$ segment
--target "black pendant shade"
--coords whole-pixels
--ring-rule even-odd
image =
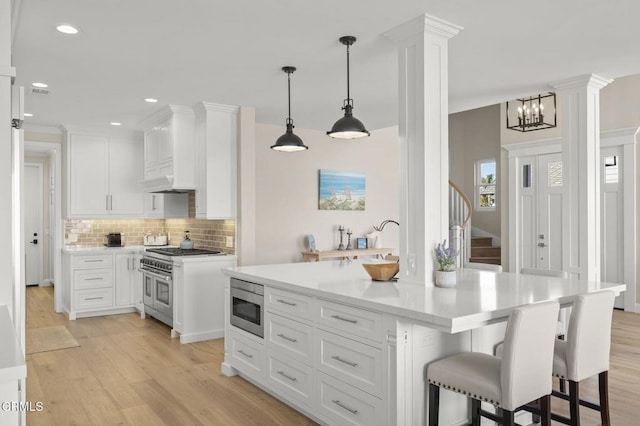
[[[293,131],[294,126],[291,117],[290,76],[297,68],[290,66],[286,66],[281,69],[288,74],[288,117],[286,121],[286,132],[278,138],[275,144],[269,147],[274,150],[284,152],[295,152],[309,149],[304,144],[300,137],[294,134]]]
[[[327,132],[327,135],[334,138],[349,139],[359,138],[368,136],[371,134],[366,129],[362,122],[353,116],[353,99],[350,98],[350,88],[349,79],[350,75],[349,56],[349,48],[356,40],[356,38],[352,36],[343,36],[338,40],[347,47],[347,99],[345,99],[343,108],[344,112],[344,117],[341,118],[333,125],[331,130]]]

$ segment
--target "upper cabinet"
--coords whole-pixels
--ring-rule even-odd
[[[144,191],[149,192],[181,192],[195,189],[195,130],[194,113],[192,108],[172,105],[168,105],[147,118],[141,123],[144,129]]]
[[[236,217],[237,159],[238,117],[239,107],[202,102],[194,107],[196,115],[196,201],[196,217],[203,219],[227,219]]]
[[[67,129],[65,162],[66,180],[65,197],[66,217],[70,218],[77,217],[143,217],[143,193],[141,183],[142,179],[143,147],[141,135],[135,133],[119,134],[101,134],[97,132]]]

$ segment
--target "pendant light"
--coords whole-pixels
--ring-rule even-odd
[[[286,132],[278,138],[275,144],[270,147],[272,150],[287,152],[295,152],[309,149],[304,144],[300,137],[294,134],[293,131],[294,126],[291,117],[290,75],[297,69],[292,66],[286,66],[281,69],[288,75],[288,117],[286,121]]]
[[[350,97],[349,77],[350,77],[349,59],[350,47],[356,40],[356,38],[352,36],[342,36],[339,40],[342,44],[346,45],[347,51],[347,99],[344,100],[344,105],[342,108],[344,111],[344,117],[335,122],[331,130],[327,132],[327,135],[334,138],[351,139],[365,137],[370,135],[361,121],[354,117],[352,113],[353,107],[353,101]]]

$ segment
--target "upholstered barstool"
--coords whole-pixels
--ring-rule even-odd
[[[561,379],[569,380],[569,393],[553,391],[553,395],[569,401],[570,405],[570,419],[553,413],[553,419],[569,425],[580,425],[579,405],[600,411],[602,426],[610,426],[610,419],[608,397],[608,376],[610,352],[612,315],[615,295],[612,291],[601,291],[594,293],[580,295],[575,298],[569,322],[566,341],[556,340],[553,367],[553,375]],[[579,382],[595,375],[599,376],[599,405],[579,399]]]
[[[540,399],[541,414],[544,425],[550,425],[550,396],[552,389],[552,381],[550,375],[552,371],[555,334],[559,303],[553,301],[533,304],[513,309],[508,321],[505,336],[503,359],[488,354],[480,353],[462,353],[433,362],[427,367],[427,380],[429,384],[429,426],[438,425],[439,409],[439,393],[441,387],[463,394],[472,399],[472,425],[479,426],[481,415],[509,426],[514,425],[514,413],[519,407]],[[481,402],[487,402],[502,410],[502,418],[481,409]]]

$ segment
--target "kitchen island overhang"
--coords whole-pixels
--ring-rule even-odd
[[[474,270],[459,270],[456,288],[441,288],[430,285],[372,281],[361,266],[364,260],[230,267],[224,271],[229,277],[264,285],[264,339],[246,333],[227,323],[225,330],[225,360],[221,367],[226,375],[238,374],[320,423],[333,424],[355,424],[406,425],[425,424],[427,413],[424,375],[426,364],[455,352],[476,351],[492,353],[494,344],[501,341],[509,314],[514,307],[547,300],[558,300],[562,306],[571,306],[574,295],[608,289],[618,294],[626,289],[626,285]],[[443,425],[466,424],[468,410],[466,397],[445,392],[441,421]],[[294,348],[290,340],[305,342],[306,348]],[[304,313],[296,312],[289,304],[307,307]],[[228,312],[233,303],[229,302],[225,305]]]

